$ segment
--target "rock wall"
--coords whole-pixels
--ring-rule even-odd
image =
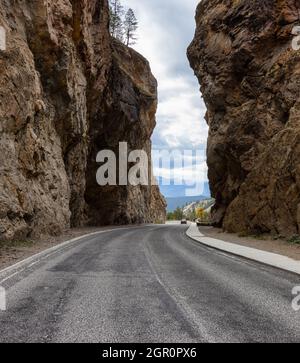
[[[146,60],[133,51],[120,44],[114,44],[109,35],[108,28],[109,17],[107,0],[4,1],[0,2],[0,23],[7,31],[7,49],[0,54],[0,239],[18,239],[39,236],[43,234],[58,234],[68,227],[90,224],[149,222],[154,221],[149,206],[160,208],[164,217],[164,200],[156,189],[151,187],[126,187],[113,190],[102,188],[95,184],[96,172],[94,161],[95,153],[103,147],[113,147],[121,141],[128,141],[133,149],[138,146],[150,152],[150,138],[155,125],[156,97],[156,84]],[[152,202],[157,199],[157,204]]]
[[[217,200],[213,215],[214,223],[232,232],[271,233],[286,236],[300,234],[300,60],[300,52],[292,49],[292,28],[300,23],[300,0],[202,0],[198,7],[196,17],[197,27],[195,37],[187,52],[192,67],[201,84],[201,89],[207,108],[207,120],[210,129],[207,152],[210,184],[213,195]]]
[[[107,81],[108,83],[101,100],[94,103],[91,115],[90,140],[91,140],[88,159],[86,199],[90,207],[88,215],[89,223],[95,225],[102,223],[109,224],[145,223],[153,221],[166,221],[166,204],[156,187],[140,186],[136,187],[130,186],[113,186],[101,187],[97,185],[95,175],[99,166],[95,162],[98,150],[113,150],[118,157],[119,151],[119,142],[123,141],[128,143],[128,153],[134,150],[145,150],[149,158],[149,182],[151,178],[152,165],[151,160],[151,144],[150,140],[155,124],[155,117],[157,106],[157,81],[152,75],[148,61],[132,49],[125,46],[117,40],[112,40],[112,62]],[[162,214],[158,219],[156,213]]]

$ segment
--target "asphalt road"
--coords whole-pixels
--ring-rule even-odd
[[[296,312],[291,308],[293,286],[300,285],[300,277],[216,251],[190,240],[185,234],[186,226],[148,226],[112,231],[87,238],[59,250],[7,276],[0,273],[0,284],[9,290],[7,312],[0,312],[0,342],[9,342],[166,342],[300,342],[300,312]]]

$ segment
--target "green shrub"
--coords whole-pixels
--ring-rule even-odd
[[[300,235],[296,235],[294,236],[288,240],[289,243],[294,244],[300,245]]]

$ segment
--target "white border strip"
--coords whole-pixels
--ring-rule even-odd
[[[207,246],[232,254],[238,256],[242,257],[274,267],[290,272],[295,273],[300,275],[300,262],[285,256],[256,249],[227,242],[220,240],[207,237],[201,234],[196,224],[193,223],[186,232],[187,236],[196,241]]]
[[[123,227],[104,230],[99,231],[80,236],[62,243],[40,252],[25,259],[19,262],[0,271],[0,276],[4,274],[4,276],[12,271],[17,270],[18,274],[20,271],[18,270],[30,266],[26,266],[31,263],[30,267],[39,262],[41,259],[46,258],[57,251],[71,245],[79,240],[105,233],[122,230],[137,229],[141,227],[137,227],[131,226],[133,227]],[[3,279],[5,280],[0,281],[0,284],[8,279],[8,278]]]

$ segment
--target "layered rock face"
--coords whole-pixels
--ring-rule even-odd
[[[217,201],[214,212],[214,223],[232,232],[271,233],[287,236],[300,234],[300,64],[300,53],[292,48],[293,37],[292,32],[294,26],[300,25],[300,2],[292,0],[240,0],[236,1],[214,0],[202,0],[198,7],[196,17],[197,27],[195,37],[188,51],[190,62],[201,84],[201,89],[207,108],[207,120],[210,129],[207,152],[210,184],[213,194]]]
[[[55,1],[33,0],[24,2],[0,1],[0,25],[5,28],[7,36],[7,49],[0,53],[0,239],[15,239],[39,236],[43,234],[57,234],[68,227],[92,224],[154,222],[151,206],[156,208],[164,218],[164,201],[156,187],[124,187],[113,190],[99,187],[96,183],[95,153],[105,147],[112,148],[122,141],[127,141],[132,148],[140,147],[150,153],[150,138],[155,125],[156,97],[156,82],[152,75],[147,61],[139,55],[120,44],[114,44],[108,33],[108,5],[106,0],[64,0]]]
[[[117,40],[112,40],[112,62],[107,81],[108,83],[100,102],[94,101],[91,113],[91,126],[90,131],[91,146],[88,161],[86,199],[90,207],[88,215],[90,224],[96,225],[101,223],[110,224],[121,224],[165,221],[166,205],[157,187],[140,186],[136,187],[130,185],[122,186],[111,186],[101,187],[97,185],[95,176],[99,165],[95,164],[97,153],[101,150],[113,150],[117,158],[117,165],[119,165],[119,141],[127,142],[128,154],[135,150],[144,150],[148,156],[148,178],[150,183],[152,178],[151,147],[150,139],[155,125],[155,117],[157,106],[157,81],[152,75],[148,61],[132,49],[125,46]],[[127,164],[127,174],[132,165]],[[102,115],[100,121],[98,115]]]

